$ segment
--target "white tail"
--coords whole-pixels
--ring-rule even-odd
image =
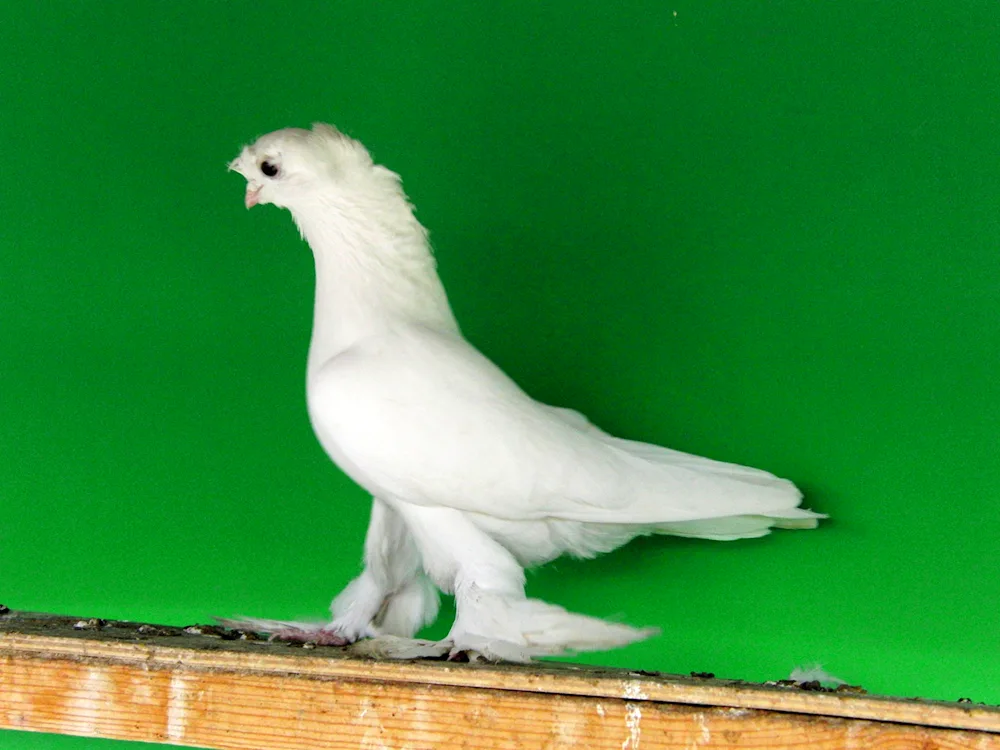
[[[787,529],[810,529],[818,527],[818,519],[826,516],[797,508],[792,508],[781,511],[775,511],[773,515],[744,515],[657,524],[654,528],[654,532],[659,534],[724,541],[760,537],[769,534],[772,528]]]

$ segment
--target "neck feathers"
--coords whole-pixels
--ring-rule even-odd
[[[296,223],[312,249],[316,263],[316,303],[311,360],[326,359],[361,339],[401,325],[413,324],[457,334],[458,329],[439,278],[425,229],[416,219],[395,174],[381,167],[373,167],[364,180],[344,181],[314,195],[309,204],[291,210]]]

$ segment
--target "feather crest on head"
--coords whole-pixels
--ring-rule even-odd
[[[311,142],[317,146],[317,156],[321,154],[326,157],[325,161],[335,174],[341,174],[353,167],[373,167],[373,161],[367,149],[358,141],[348,136],[329,124],[316,122],[312,124],[312,131],[302,131]]]
[[[367,195],[376,200],[403,201],[407,209],[412,208],[405,201],[398,175],[381,166],[375,165],[368,151],[361,143],[328,124],[315,122],[311,129],[289,128],[266,134],[242,149],[238,157],[227,166],[248,180],[246,206],[271,203],[285,209],[309,201],[322,194],[338,194],[342,197]]]

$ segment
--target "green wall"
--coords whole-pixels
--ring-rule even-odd
[[[745,679],[777,679],[807,661],[880,693],[1000,702],[997,567],[1000,296],[1000,5],[994,2],[547,2],[452,3],[276,2],[8,3],[0,33],[0,239],[0,600],[14,608],[182,623],[236,613],[316,618],[358,567],[367,499],[330,464],[310,435],[302,385],[312,292],[311,257],[283,211],[242,208],[242,180],[223,169],[244,142],[275,128],[329,119],[365,142],[379,160],[399,172],[432,233],[445,283],[466,334],[535,396],[581,409],[614,433],[773,470],[800,482],[812,506],[834,517],[822,530],[729,544],[669,539],[644,540],[595,562],[561,561],[531,575],[529,592],[572,609],[663,628],[662,638],[581,661],[674,672],[703,670]],[[101,748],[98,741],[1,733],[3,748]]]

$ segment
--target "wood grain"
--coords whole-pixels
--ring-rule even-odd
[[[0,618],[0,727],[231,750],[301,750],[316,748],[611,748],[629,750],[644,748],[1000,748],[1000,709],[981,706],[846,695],[564,665],[479,665],[429,661],[397,662],[360,658],[343,649],[298,650],[282,644],[245,642],[179,634],[124,637],[112,628],[96,632],[74,631],[68,626],[44,628],[44,635]]]

